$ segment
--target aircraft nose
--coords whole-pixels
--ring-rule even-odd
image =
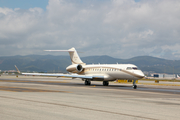
[[[145,77],[144,73],[140,70],[136,72],[137,76],[140,78],[144,78]]]

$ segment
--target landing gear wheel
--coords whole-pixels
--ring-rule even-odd
[[[88,84],[89,85],[91,85],[91,81],[89,79]]]
[[[133,85],[133,88],[136,89],[137,87],[137,85]]]
[[[103,86],[108,86],[109,84],[109,82],[107,81],[103,81]]]
[[[85,85],[91,85],[91,81],[89,80],[85,80]]]
[[[86,81],[85,79],[85,85],[89,84],[88,83],[87,79]]]
[[[107,85],[106,84],[105,80],[104,82],[103,80],[103,86]]]

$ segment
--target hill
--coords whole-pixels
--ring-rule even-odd
[[[17,65],[20,70],[23,71],[28,71],[33,72],[31,71],[44,72],[66,72],[66,67],[71,64],[71,62],[69,56],[61,56],[43,55],[29,55],[25,56],[16,56],[0,57],[0,70],[11,70],[15,69],[13,65]],[[180,72],[180,60],[168,60],[154,57],[148,56],[140,56],[128,59],[120,59],[107,56],[103,55],[105,56],[95,56],[81,57],[82,61],[88,64],[94,63],[95,64],[117,64],[115,63],[124,64],[134,64],[138,66],[142,71],[153,71],[159,73],[166,73],[173,74],[171,73],[179,74]]]

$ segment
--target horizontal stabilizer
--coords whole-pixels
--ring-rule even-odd
[[[57,52],[75,52],[72,50],[44,50],[44,51]]]
[[[43,51],[57,52],[69,52],[70,57],[72,62],[72,64],[86,64],[82,62],[78,54],[77,55],[77,50],[76,52],[75,48],[72,48],[68,50],[45,50]]]

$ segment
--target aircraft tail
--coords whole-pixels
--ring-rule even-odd
[[[77,52],[74,47],[68,50],[44,50],[47,51],[54,51],[65,52],[69,52],[69,53],[71,60],[72,64],[84,64],[86,63],[82,62],[78,54],[77,53]]]
[[[84,63],[83,63],[78,54],[77,55],[77,50],[76,52],[75,48],[71,48],[70,50],[69,48],[69,54],[73,65],[74,64],[86,64]]]

